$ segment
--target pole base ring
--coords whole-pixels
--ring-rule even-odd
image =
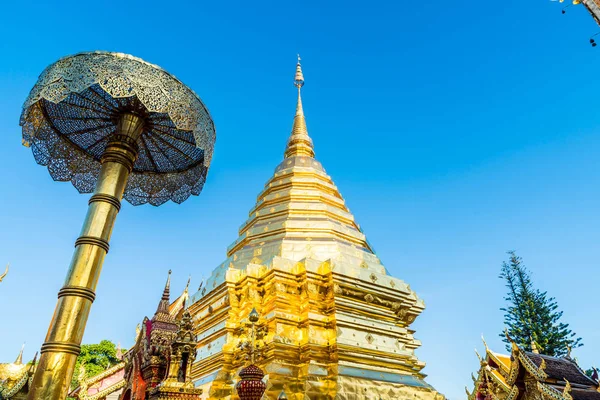
[[[75,245],[76,246],[84,244],[88,244],[97,246],[103,249],[108,253],[109,249],[109,242],[103,239],[95,237],[89,236],[81,236],[76,240]]]
[[[45,342],[41,347],[40,351],[42,354],[48,352],[56,352],[67,353],[79,356],[81,350],[81,346],[76,344],[65,342]]]
[[[66,296],[74,296],[84,298],[90,300],[92,303],[95,299],[95,292],[87,287],[77,286],[65,286],[59,290],[58,294],[58,298]]]
[[[121,206],[121,202],[120,201],[117,197],[110,195],[102,193],[97,193],[99,194],[94,194],[90,199],[88,203],[90,205],[94,202],[105,202],[110,204],[116,208],[117,212],[120,211]]]

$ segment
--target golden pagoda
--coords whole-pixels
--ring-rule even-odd
[[[191,374],[196,386],[203,389],[203,399],[237,399],[234,387],[239,379],[238,372],[249,363],[243,347],[249,341],[248,316],[254,307],[261,316],[257,323],[256,347],[258,354],[254,363],[265,372],[266,398],[275,399],[284,391],[289,399],[444,399],[424,379],[424,363],[417,358],[414,350],[420,346],[410,325],[423,310],[424,304],[404,281],[389,275],[367,240],[334,183],[315,156],[313,142],[308,134],[301,97],[304,80],[299,58],[294,83],[298,91],[298,100],[291,134],[281,162],[259,196],[246,221],[239,229],[239,238],[228,248],[226,260],[214,270],[202,289],[191,297],[189,309],[193,317],[199,344],[198,355]]]

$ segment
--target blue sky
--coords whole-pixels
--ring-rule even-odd
[[[11,261],[12,271],[0,287],[1,330],[0,361],[12,360],[25,340],[27,358],[41,345],[88,203],[70,184],[53,182],[45,168],[36,165],[30,151],[20,145],[19,108],[43,68],[60,57],[89,49],[127,52],[164,67],[194,89],[209,106],[217,128],[217,148],[204,192],[181,205],[122,207],[83,342],[94,342],[106,338],[131,346],[138,321],[154,312],[168,269],[173,269],[173,290],[179,293],[191,273],[193,286],[223,259],[261,188],[281,160],[295,109],[295,93],[292,83],[296,52],[302,55],[305,75],[304,108],[317,156],[332,177],[388,270],[411,285],[428,305],[414,325],[423,344],[417,355],[427,363],[428,381],[451,399],[464,398],[464,385],[471,385],[470,374],[478,365],[473,350],[483,332],[491,347],[500,350],[504,285],[497,277],[506,250],[515,249],[532,271],[535,284],[557,298],[566,320],[586,344],[574,353],[585,368],[599,361],[600,327],[596,319],[599,280],[600,119],[597,112],[599,49],[590,48],[588,37],[600,30],[580,5],[561,15],[561,5],[548,1],[435,2],[273,2],[96,2],[11,2],[4,5],[0,21],[0,181],[0,263]]]

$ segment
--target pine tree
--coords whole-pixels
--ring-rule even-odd
[[[509,262],[503,262],[499,278],[505,280],[508,291],[505,299],[508,303],[507,307],[500,308],[505,312],[504,322],[512,339],[521,347],[528,351],[532,351],[532,341],[534,341],[541,353],[552,356],[563,356],[569,353],[569,348],[582,347],[581,338],[576,338],[576,334],[569,329],[569,325],[561,321],[563,313],[558,310],[558,305],[554,297],[548,297],[547,293],[534,288],[529,271],[524,266],[521,258],[516,255],[514,251],[509,251]],[[510,351],[510,344],[503,331],[501,336],[507,345],[507,350]]]

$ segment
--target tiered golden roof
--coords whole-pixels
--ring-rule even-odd
[[[239,238],[228,248],[226,261],[214,270],[203,289],[190,298],[190,310],[194,318],[200,341],[199,355],[193,372],[196,383],[206,389],[204,393],[215,399],[230,399],[237,371],[244,363],[238,345],[245,340],[244,320],[254,306],[263,317],[262,327],[267,332],[262,343],[263,360],[257,363],[269,374],[267,396],[275,398],[284,388],[290,398],[302,399],[304,394],[312,398],[327,395],[341,399],[394,398],[405,396],[416,399],[432,399],[440,396],[424,380],[421,371],[424,365],[413,352],[420,345],[409,326],[425,306],[405,282],[389,275],[370,245],[331,178],[316,159],[312,140],[308,134],[301,96],[304,78],[301,66],[298,61],[294,83],[298,90],[298,101],[291,133],[281,162],[259,196],[246,221],[239,229]]]

